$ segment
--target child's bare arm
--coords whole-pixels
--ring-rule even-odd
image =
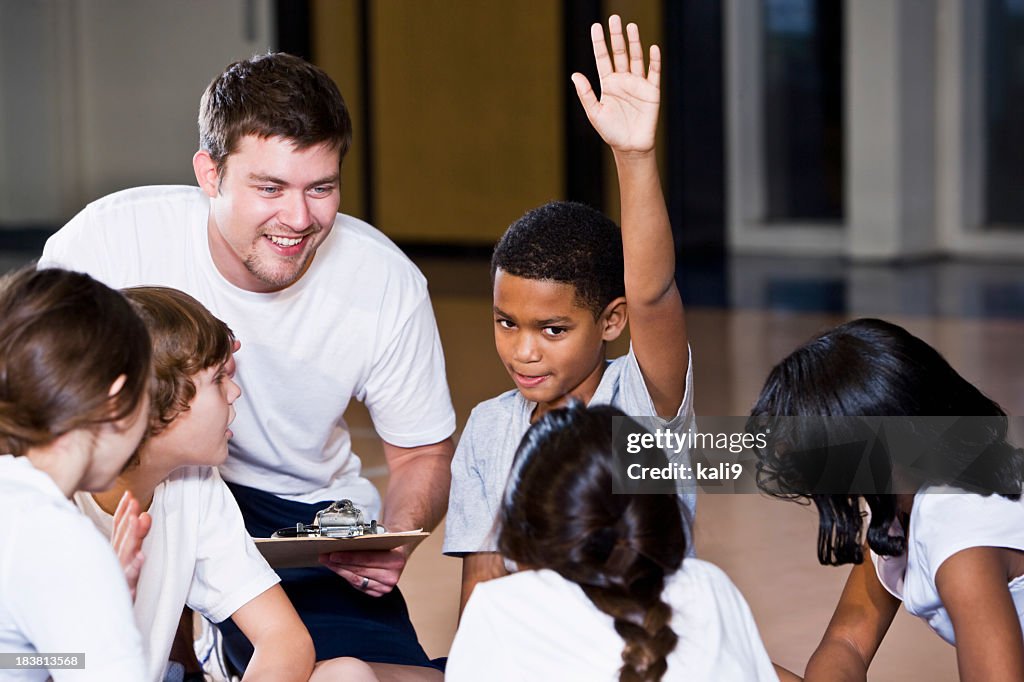
[[[481,582],[504,576],[508,574],[500,554],[496,552],[479,552],[467,554],[463,559],[461,591],[459,612],[460,618],[476,585]]]
[[[675,255],[670,223],[661,187],[655,155],[655,140],[660,99],[660,49],[651,45],[649,68],[645,76],[643,49],[636,24],[629,24],[624,37],[620,18],[614,14],[609,20],[611,56],[608,51],[602,27],[597,23],[591,29],[597,70],[600,78],[601,96],[599,100],[585,76],[574,72],[572,79],[590,122],[613,151],[619,179],[626,296],[632,345],[658,415],[670,416],[676,413],[684,396],[688,357],[687,335],[682,301],[675,283]]]
[[[1016,550],[993,547],[974,547],[958,552],[942,563],[936,574],[936,584],[943,604],[950,616],[956,638],[958,666],[961,680],[1024,680],[1024,647],[1020,622],[1008,586],[1010,577],[1009,564]]]
[[[901,603],[882,587],[871,560],[866,558],[862,563],[853,567],[832,618],[816,650],[812,655],[804,674],[804,679],[810,682],[817,680],[826,680],[830,682],[866,680],[868,667],[884,637]],[[864,547],[864,556],[868,556],[868,548]]]
[[[232,616],[235,623],[253,645],[254,653],[243,678],[245,682],[263,680],[305,682],[311,675],[315,660],[314,646],[307,630],[281,586],[276,584],[239,608]]]

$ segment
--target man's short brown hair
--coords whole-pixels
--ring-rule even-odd
[[[301,150],[325,143],[338,149],[342,159],[351,144],[352,128],[347,107],[335,83],[323,70],[300,58],[284,53],[269,53],[231,64],[211,82],[201,98],[199,116],[200,149],[208,152],[217,167],[218,173],[222,172],[228,155],[236,150],[240,139],[248,135],[255,135],[262,138],[281,137],[292,142]]]
[[[147,438],[157,435],[169,426],[178,415],[187,410],[196,393],[193,377],[203,370],[226,363],[233,353],[234,336],[226,324],[214,316],[200,303],[191,296],[175,289],[164,287],[134,287],[125,289],[123,293],[144,323],[152,342],[152,361],[155,378],[151,386],[151,407]]]

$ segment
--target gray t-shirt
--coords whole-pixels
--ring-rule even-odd
[[[476,405],[470,416],[456,450],[452,466],[452,479],[443,551],[447,555],[460,556],[468,553],[496,551],[496,539],[492,531],[501,503],[504,490],[517,448],[528,428],[536,403],[525,399],[518,390],[514,389]],[[655,409],[631,346],[628,354],[610,361],[589,404],[615,406],[631,417],[656,417]],[[666,424],[676,431],[686,431],[694,421],[692,394],[692,352],[685,381],[685,394],[676,416]],[[684,494],[681,499],[692,520],[696,502],[696,495]]]

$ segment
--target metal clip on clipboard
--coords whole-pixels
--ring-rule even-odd
[[[319,537],[338,538],[348,538],[385,533],[386,529],[375,520],[365,521],[364,512],[349,499],[342,499],[317,512],[311,525],[306,525],[300,522],[293,527],[282,528],[272,533],[271,538]]]

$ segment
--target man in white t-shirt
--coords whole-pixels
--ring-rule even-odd
[[[83,270],[114,287],[148,284],[175,287],[194,296],[231,327],[243,344],[237,356],[237,379],[246,398],[238,402],[229,461],[220,470],[238,500],[250,534],[264,536],[274,529],[312,520],[314,512],[334,500],[348,497],[391,530],[433,529],[446,512],[455,419],[445,378],[443,356],[424,277],[394,244],[369,224],[338,213],[340,164],[351,140],[351,123],[338,88],[321,69],[286,54],[271,54],[232,64],[209,85],[200,103],[200,148],[192,160],[199,187],[169,186],[135,188],[94,201],[48,241],[39,265]],[[282,583],[313,636],[318,660],[348,655],[377,664],[416,666],[431,677],[430,664],[418,643],[396,585],[407,560],[408,549],[385,552],[334,553],[321,558],[327,568],[281,571]],[[383,499],[362,473],[343,415],[352,397],[366,404],[383,444],[390,479]],[[225,631],[228,657],[243,668],[248,658],[244,637]]]

